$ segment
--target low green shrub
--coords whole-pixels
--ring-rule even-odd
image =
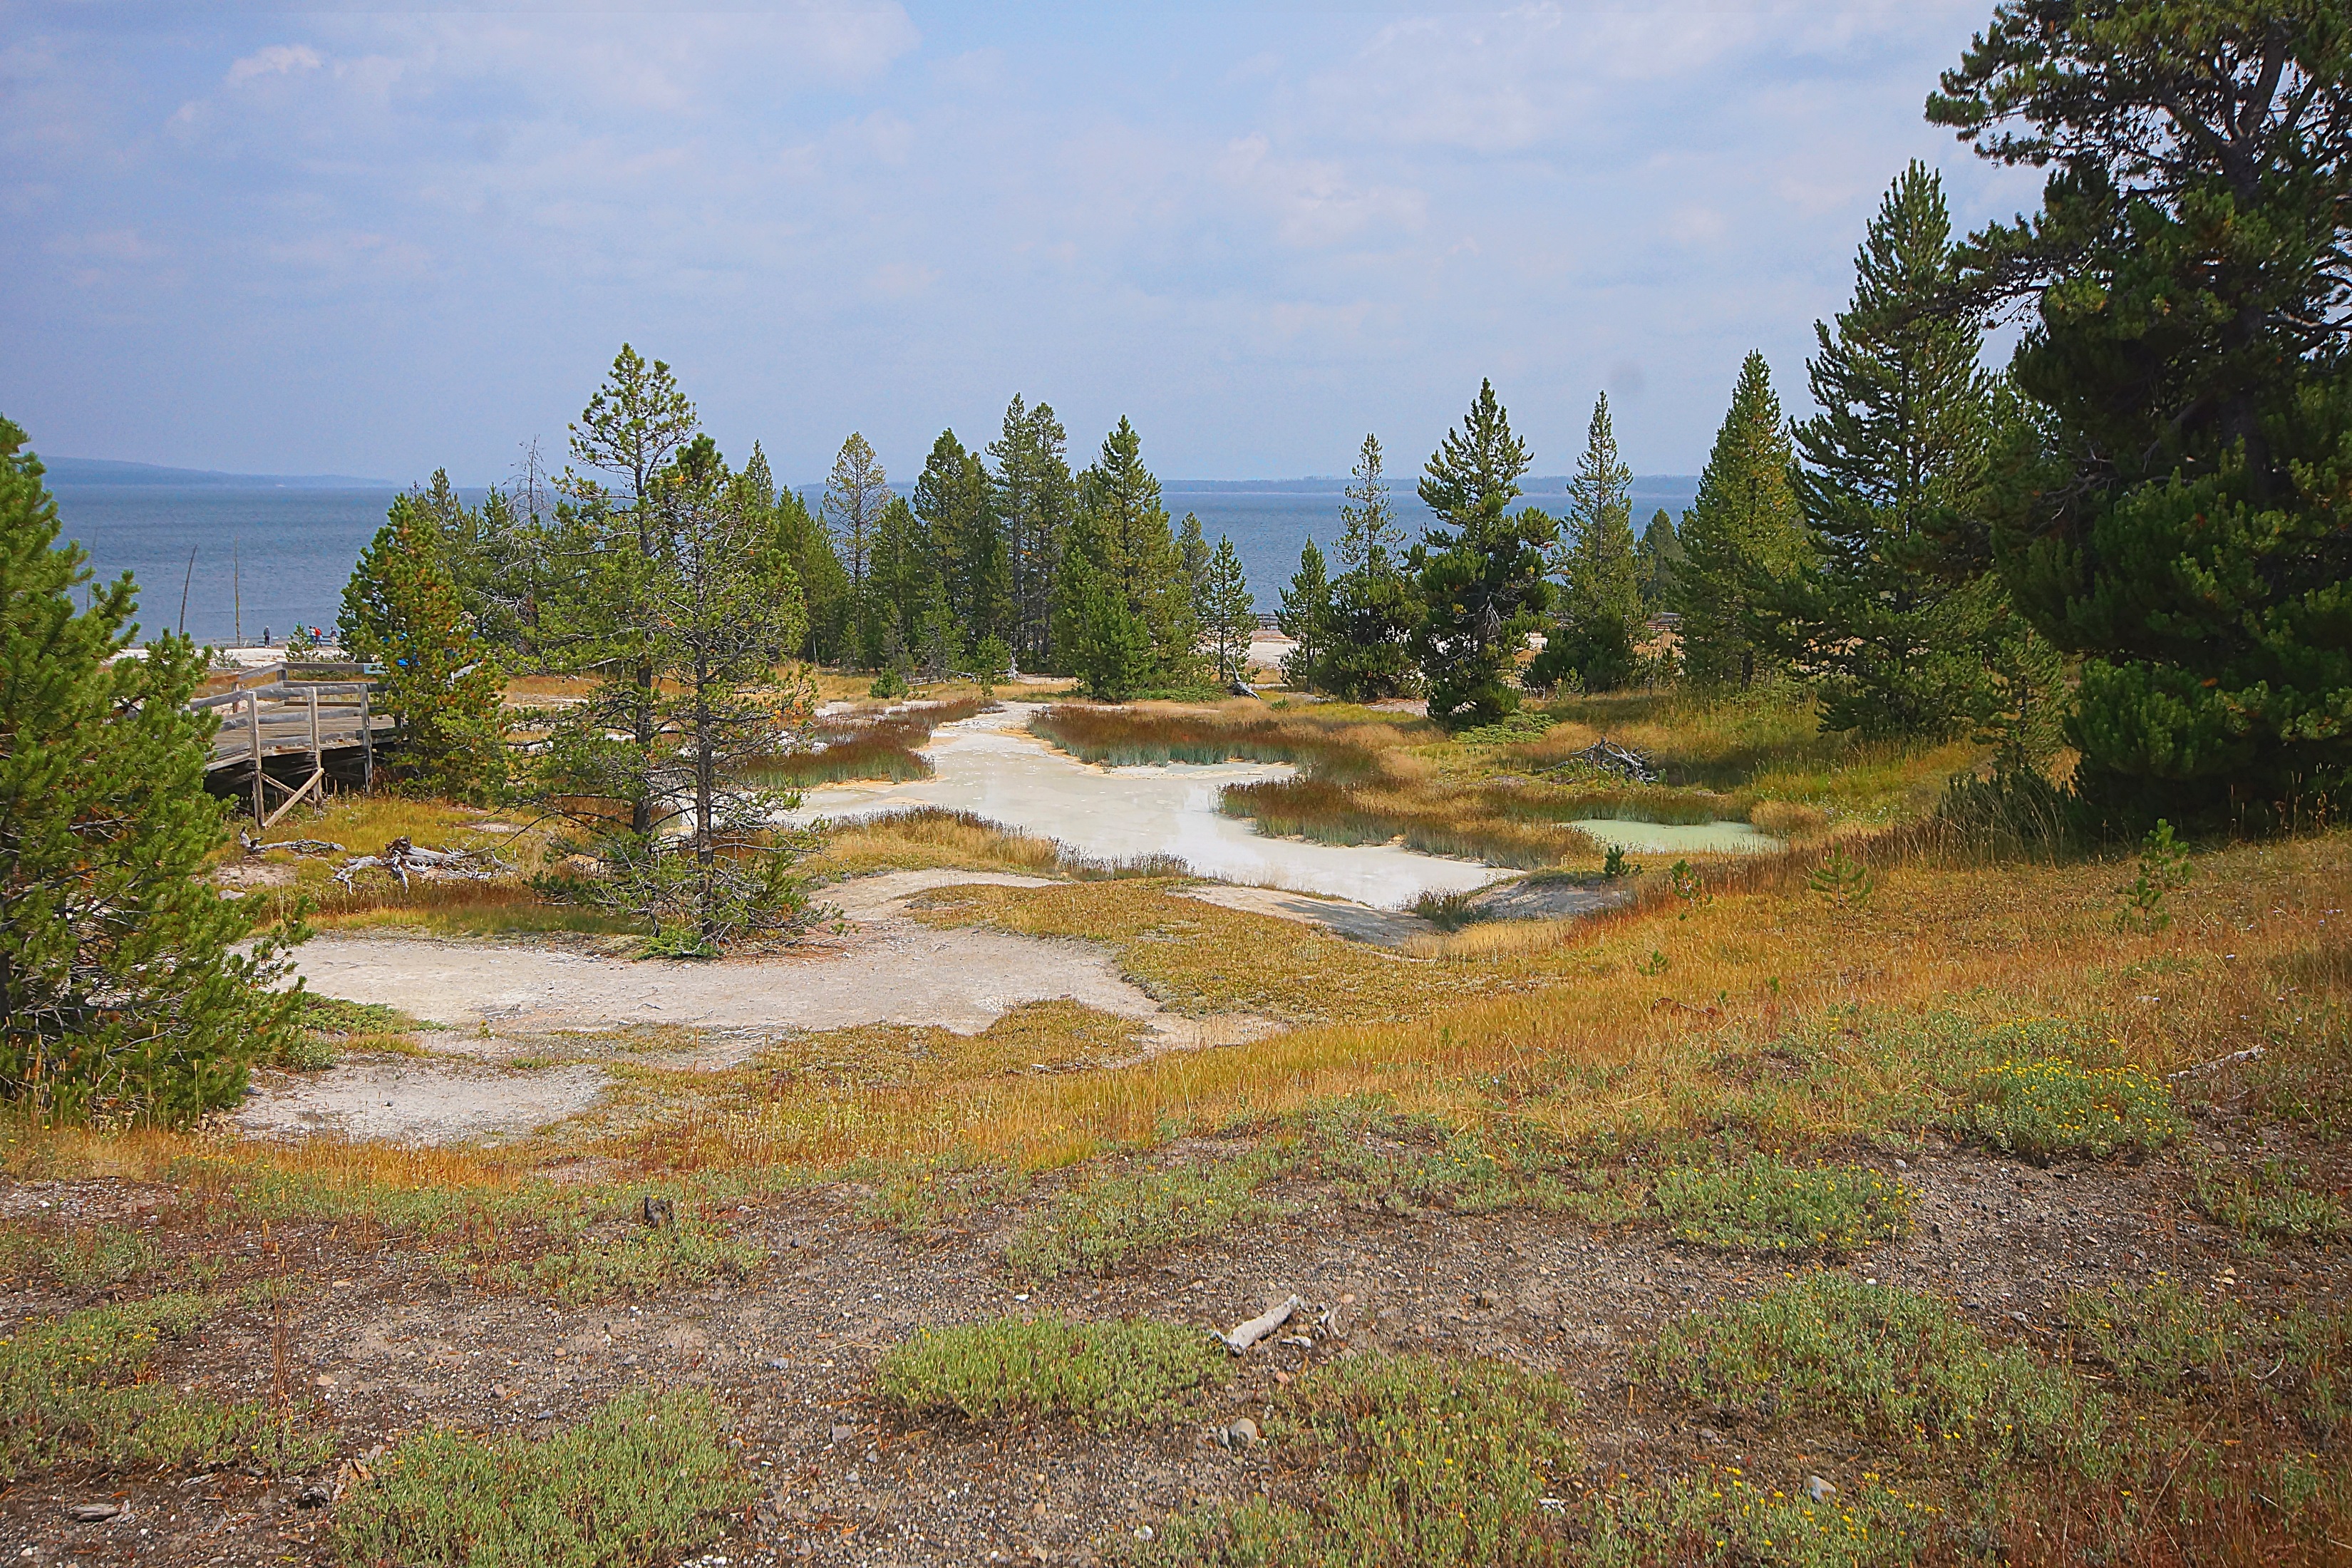
[[[1997,1459],[2086,1456],[2108,1421],[2105,1399],[2067,1371],[2044,1366],[2022,1347],[1996,1345],[1960,1318],[1949,1303],[1916,1293],[1819,1272],[1754,1298],[1669,1324],[1637,1364],[1669,1392],[1760,1421],[1788,1418],[1826,1419],[1866,1438],[1902,1448],[1939,1447]]]
[[[622,1296],[646,1296],[719,1281],[746,1279],[766,1255],[763,1249],[702,1221],[681,1215],[675,1224],[635,1229],[612,1240],[585,1237],[525,1263],[509,1263],[493,1271],[493,1282],[519,1289],[534,1289],[574,1303]]]
[[[1008,1317],[922,1331],[882,1356],[878,1380],[882,1394],[914,1414],[950,1410],[975,1421],[1004,1416],[1060,1415],[1097,1427],[1149,1421],[1162,1415],[1182,1392],[1202,1384],[1220,1367],[1223,1353],[1202,1331],[1146,1321],[1079,1321],[1053,1317],[1028,1319]]]
[[[1023,1222],[1007,1250],[1008,1265],[1040,1279],[1076,1273],[1109,1274],[1136,1253],[1211,1236],[1234,1223],[1273,1211],[1257,1191],[1274,1173],[1267,1160],[1254,1157],[1205,1167],[1155,1168],[1087,1181],[1061,1194],[1048,1208]]]
[[[2005,1060],[1976,1080],[1969,1106],[1956,1118],[1958,1129],[1997,1148],[2040,1164],[2065,1155],[2100,1160],[2118,1153],[2148,1154],[2171,1143],[2186,1128],[2164,1080],[2136,1066],[2095,1068],[2065,1058]]]
[[[2340,1198],[2308,1185],[2308,1171],[2290,1162],[2269,1158],[2246,1166],[2200,1152],[2193,1144],[2189,1163],[2192,1200],[2199,1210],[2216,1222],[2228,1226],[2252,1242],[2290,1240],[2328,1243],[2352,1234],[2352,1223]]]
[[[1569,1561],[1569,1520],[1543,1507],[1578,1465],[1578,1448],[1562,1428],[1578,1408],[1575,1392],[1559,1378],[1499,1363],[1369,1354],[1319,1367],[1289,1389],[1269,1424],[1286,1471],[1296,1456],[1312,1467],[1301,1500],[1265,1498],[1181,1517],[1146,1557],[1150,1562],[1245,1564],[1527,1564]]]
[[[1936,1545],[1942,1509],[1926,1493],[1871,1472],[1818,1501],[1805,1490],[1773,1487],[1727,1465],[1703,1476],[1598,1496],[1590,1506],[1588,1539],[1580,1563],[1591,1568],[1638,1568],[1679,1558],[1666,1555],[1668,1543],[1710,1542],[1714,1551],[1699,1554],[1697,1561],[1792,1568],[1872,1568],[1914,1561]]]
[[[83,1290],[117,1285],[160,1267],[163,1256],[145,1234],[132,1228],[104,1224],[54,1232],[11,1228],[0,1230],[0,1271],[19,1279],[44,1278],[68,1289]]]
[[[613,1400],[579,1425],[541,1440],[484,1438],[439,1427],[419,1432],[401,1441],[336,1509],[335,1538],[342,1561],[354,1566],[397,1563],[407,1568],[630,1568],[667,1563],[725,1532],[727,1517],[757,1489],[738,1463],[726,1438],[727,1412],[700,1391],[656,1395],[633,1392]]]
[[[1801,1165],[1759,1154],[1737,1164],[1672,1166],[1657,1176],[1652,1200],[1678,1237],[1701,1245],[1757,1251],[1844,1256],[1906,1233],[1912,1194],[1904,1184],[1861,1165]]]
[[[304,1426],[297,1416],[257,1401],[224,1402],[179,1393],[153,1379],[152,1363],[161,1342],[185,1334],[205,1319],[209,1304],[198,1295],[173,1294],[20,1325],[13,1336],[0,1342],[0,1478],[14,1479],[34,1470],[66,1463],[111,1468],[247,1465],[269,1474],[308,1468],[332,1454],[331,1437]]]
[[[2147,1285],[2114,1287],[2074,1295],[2064,1305],[2079,1352],[2108,1369],[2124,1390],[2171,1397],[2194,1388],[2231,1388],[2323,1441],[2352,1428],[2352,1311],[2323,1312],[2302,1307],[2284,1314],[2258,1312],[2219,1292],[2197,1292],[2174,1277],[2160,1277]]]

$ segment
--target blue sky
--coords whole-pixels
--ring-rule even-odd
[[[2036,181],[1982,165],[1921,119],[1920,104],[1991,4],[1430,7],[1298,5],[625,7],[306,12],[247,5],[0,5],[0,405],[51,453],[243,470],[499,479],[534,435],[552,452],[622,340],[670,362],[730,457],[762,440],[782,479],[814,479],[852,427],[909,477],[942,426],[984,441],[1013,391],[1055,405],[1082,455],[1125,413],[1163,477],[1234,478],[1342,472],[1367,429],[1408,475],[1489,374],[1549,473],[1570,467],[1596,392],[1608,389],[1627,458],[1643,473],[1696,470],[1746,351],[1764,349],[1791,410],[1801,408],[1811,321],[1842,303],[1863,225],[1890,177],[1915,154],[1942,168],[1963,224],[2031,205]]]

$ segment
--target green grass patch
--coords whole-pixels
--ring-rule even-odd
[[[2352,1222],[2340,1197],[2310,1186],[2308,1170],[2290,1161],[2269,1158],[2244,1164],[2207,1153],[2192,1143],[2189,1147],[2190,1195],[2197,1208],[2217,1223],[2229,1226],[2251,1242],[2299,1241],[2323,1244],[2341,1240],[2352,1232]]]
[[[488,1439],[437,1427],[402,1440],[336,1510],[335,1539],[341,1559],[353,1566],[394,1563],[418,1568],[632,1568],[665,1563],[724,1533],[728,1517],[756,1491],[726,1440],[727,1412],[703,1393],[628,1394],[611,1401],[577,1426],[541,1439]]]
[[[0,1228],[0,1271],[21,1280],[46,1279],[70,1290],[88,1290],[121,1284],[159,1268],[163,1256],[145,1234],[131,1227],[100,1224],[52,1232],[16,1227]]]
[[[530,1260],[501,1263],[488,1270],[488,1283],[513,1289],[533,1289],[574,1303],[626,1296],[648,1297],[677,1289],[747,1279],[765,1257],[764,1250],[702,1220],[682,1215],[673,1224],[635,1229],[613,1238],[583,1237]]]
[[[2108,1418],[2105,1398],[2063,1369],[2046,1367],[2023,1347],[1997,1345],[1960,1318],[1948,1301],[1824,1273],[1811,1274],[1755,1298],[1669,1324],[1638,1364],[1666,1391],[1761,1424],[1784,1419],[1832,1422],[1866,1439],[1900,1450],[1940,1451],[1997,1461],[2092,1455]]]
[[[1678,1237],[1701,1245],[1752,1251],[1844,1256],[1906,1234],[1913,1194],[1901,1184],[1861,1165],[1801,1165],[1759,1154],[1737,1164],[1673,1166],[1659,1174],[1651,1194],[1659,1212]]]
[[[1691,1561],[1793,1568],[1866,1568],[1912,1562],[1938,1547],[1943,1510],[1927,1491],[1871,1473],[1818,1501],[1799,1486],[1772,1486],[1736,1467],[1722,1465],[1702,1475],[1652,1488],[1605,1492],[1589,1505],[1589,1538],[1579,1561],[1594,1568],[1643,1568],[1662,1561]]]
[[[1220,1368],[1225,1355],[1202,1330],[1146,1321],[1079,1321],[1047,1316],[1031,1320],[1008,1317],[924,1331],[884,1353],[877,1376],[882,1394],[915,1415],[950,1410],[974,1421],[1010,1416],[1066,1416],[1095,1428],[1151,1421],[1164,1415],[1184,1392],[1203,1383]]]
[[[2219,1293],[2200,1293],[2175,1278],[2162,1277],[2147,1286],[2118,1286],[2074,1296],[2064,1306],[2079,1352],[2109,1370],[2122,1390],[2172,1398],[2200,1390],[2225,1389],[2252,1403],[2275,1423],[2290,1423],[2315,1439],[2331,1440],[2352,1429],[2352,1311],[2323,1312],[2302,1306],[2285,1313],[2258,1311]]]
[[[179,1393],[154,1379],[154,1363],[161,1342],[185,1335],[206,1319],[210,1304],[198,1295],[174,1294],[26,1323],[0,1343],[0,1476],[12,1479],[56,1465],[86,1465],[105,1468],[247,1466],[269,1474],[309,1468],[332,1455],[332,1437],[304,1426],[297,1416],[257,1401],[226,1402]]]
[[[2163,1080],[2137,1066],[2092,1067],[2065,1057],[2004,1060],[1976,1080],[1971,1105],[1958,1118],[1959,1129],[2000,1150],[2041,1164],[2066,1156],[2102,1160],[2118,1153],[2147,1154],[2179,1139],[2186,1126]]]
[[[1149,1562],[1232,1564],[1526,1564],[1569,1561],[1569,1520],[1544,1508],[1579,1462],[1576,1446],[1562,1429],[1578,1406],[1574,1391],[1558,1378],[1499,1363],[1369,1354],[1318,1368],[1286,1393],[1269,1424],[1289,1493],[1181,1517],[1144,1558]]]
[[[1258,1189],[1276,1173],[1271,1163],[1255,1156],[1208,1167],[1156,1168],[1088,1180],[1058,1194],[1051,1205],[1021,1225],[1007,1251],[1008,1265],[1040,1279],[1079,1272],[1107,1275],[1137,1253],[1212,1236],[1231,1224],[1273,1212],[1273,1206],[1258,1195]]]

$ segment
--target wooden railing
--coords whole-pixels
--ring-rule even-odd
[[[390,727],[391,718],[370,710],[371,684],[365,679],[323,679],[290,678],[288,665],[239,673],[231,689],[191,701],[193,710],[226,710],[213,741],[208,772],[249,767],[253,814],[264,828],[272,826],[302,799],[324,794],[327,784],[326,752],[357,748],[362,788],[373,784],[373,736],[378,727]],[[308,757],[310,768],[300,784],[290,785],[270,776],[263,764],[268,758],[289,755]],[[295,667],[303,673],[362,675],[361,667]],[[284,797],[272,811],[268,805],[268,790],[276,790]]]

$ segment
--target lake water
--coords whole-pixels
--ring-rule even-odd
[[[793,819],[854,819],[927,805],[968,811],[1002,825],[1057,840],[1088,856],[1127,859],[1154,854],[1176,855],[1206,877],[1339,896],[1378,907],[1402,907],[1424,892],[1465,891],[1510,874],[1481,864],[1444,858],[1384,846],[1345,847],[1260,837],[1248,821],[1220,813],[1217,796],[1226,785],[1290,776],[1289,765],[1236,763],[1110,768],[1084,763],[1028,733],[1025,727],[1037,704],[1006,704],[1003,709],[939,728],[925,751],[937,771],[934,778],[896,784],[845,785],[810,790]]]
[[[140,620],[150,634],[180,626],[183,584],[186,588],[184,629],[201,641],[258,640],[265,627],[281,640],[296,624],[332,626],[351,567],[384,517],[395,492],[388,489],[313,489],[202,484],[53,484],[66,534],[82,543],[100,581],[132,572],[141,589]],[[1231,536],[1261,611],[1273,611],[1308,538],[1328,551],[1339,535],[1339,490],[1205,487],[1173,481],[1162,496],[1174,521],[1196,513],[1210,542]],[[1665,477],[1635,481],[1636,531],[1659,504],[1679,512],[1695,489],[1695,480]],[[1415,536],[1430,518],[1405,485],[1396,497],[1400,515]],[[1559,479],[1530,480],[1529,501],[1554,510],[1561,505]],[[460,490],[470,505],[485,492]]]

